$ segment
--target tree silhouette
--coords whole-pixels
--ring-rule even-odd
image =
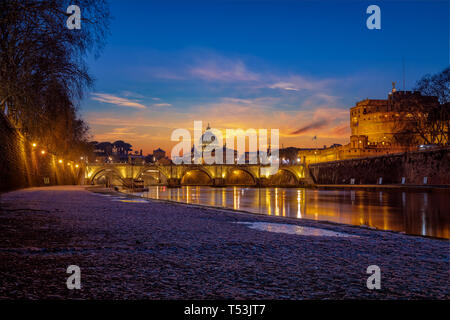
[[[449,144],[450,110],[450,67],[435,75],[426,75],[418,81],[414,90],[421,94],[414,94],[401,101],[399,109],[402,110],[396,119],[394,125],[395,129],[394,138],[397,143],[404,145],[412,145],[420,143],[429,144],[445,145]]]
[[[92,85],[92,79],[88,73],[85,61],[86,54],[91,52],[98,56],[103,46],[109,23],[109,11],[106,2],[102,0],[78,0],[77,5],[82,9],[82,30],[69,30],[66,26],[67,15],[66,10],[72,1],[60,0],[1,0],[0,5],[0,111],[8,117],[11,122],[27,136],[57,153],[68,155],[87,148],[88,130],[87,125],[77,116],[77,108],[86,88]]]

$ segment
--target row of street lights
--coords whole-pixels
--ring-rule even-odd
[[[40,151],[41,155],[44,155],[48,152],[44,149],[43,149]],[[64,160],[63,159],[59,159],[58,162],[60,164],[64,164]],[[37,142],[36,144],[35,142],[31,144],[33,148],[36,148],[37,146]],[[70,161],[68,162],[67,163],[68,166],[72,166],[72,161]],[[79,168],[79,164],[77,163],[74,164],[75,168]],[[82,160],[85,158],[83,157],[79,158]]]

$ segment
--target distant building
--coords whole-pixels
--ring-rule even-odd
[[[402,91],[395,91],[395,87],[389,95],[387,100],[380,100],[368,99],[358,102],[355,106],[350,109],[350,118],[351,136],[362,137],[353,139],[354,147],[356,147],[356,143],[360,143],[359,140],[367,140],[368,145],[378,144],[382,145],[384,144],[393,145],[398,143],[394,137],[397,127],[401,126],[401,122],[411,121],[411,114],[408,113],[408,101],[414,99],[421,100],[421,103],[431,105],[439,103],[436,97],[422,96],[420,92]]]
[[[115,163],[121,163],[119,162],[126,163],[128,160],[128,156],[132,149],[132,145],[120,140],[113,143],[107,142],[95,142],[97,141],[92,142],[93,147],[94,151],[95,162],[104,163],[112,162]]]
[[[163,157],[165,158],[159,158],[161,159],[157,160],[157,164],[164,165],[168,165],[172,164],[172,161],[167,157]]]
[[[145,162],[148,163],[154,163],[155,161],[155,160],[152,154],[147,154],[147,156],[145,156]]]
[[[131,164],[145,164],[145,157],[139,154],[129,154],[128,157],[128,163]]]
[[[160,148],[159,148],[155,150],[153,150],[153,155],[154,161],[157,161],[161,159],[166,157],[166,152]]]
[[[147,155],[147,157],[145,157],[146,162],[149,163],[154,163],[163,165],[167,165],[172,163],[171,159],[170,159],[166,156],[166,152],[160,148],[159,148],[155,150],[153,150],[153,155]]]
[[[343,146],[335,144],[328,148],[300,150],[298,156],[302,162],[311,163],[331,161],[401,152],[416,149],[415,145],[402,144],[395,138],[396,128],[401,126],[409,121],[412,121],[411,116],[408,112],[408,102],[411,99],[418,99],[424,104],[438,104],[437,97],[423,96],[419,92],[403,91],[397,91],[394,87],[389,94],[387,99],[366,99],[356,103],[354,107],[350,108],[350,126],[351,130],[350,143]],[[419,141],[421,137],[417,137]]]

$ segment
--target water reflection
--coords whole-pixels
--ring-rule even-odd
[[[337,232],[325,229],[312,227],[300,226],[289,224],[272,223],[260,222],[238,222],[238,223],[246,225],[250,228],[255,230],[272,232],[279,233],[291,234],[307,236],[335,237],[359,237],[357,236],[345,233]]]
[[[148,203],[148,201],[140,199],[125,199],[123,200],[116,200],[118,201],[128,203]]]
[[[424,192],[378,191],[351,190],[320,190],[300,188],[266,188],[262,189],[239,187],[215,188],[204,186],[189,186],[173,189],[162,186],[153,186],[143,196],[153,198],[170,200],[187,203],[200,204],[243,210],[270,215],[283,216],[303,219],[324,220],[341,223],[374,227],[378,229],[399,231],[411,234],[450,238],[449,229],[449,222],[450,218],[448,206],[450,191],[444,191],[428,193]]]

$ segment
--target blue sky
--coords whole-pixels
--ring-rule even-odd
[[[318,135],[318,144],[345,143],[349,140],[348,109],[358,101],[367,98],[385,98],[393,80],[397,82],[397,88],[402,89],[402,58],[405,62],[406,89],[410,89],[423,74],[438,72],[449,66],[449,1],[250,1],[131,1],[117,0],[111,2],[112,23],[110,36],[102,55],[97,60],[89,59],[90,69],[97,81],[93,90],[83,101],[81,107],[82,114],[91,126],[94,139],[104,141],[125,140],[147,153],[159,146],[169,150],[174,143],[170,142],[170,134],[174,128],[192,129],[194,120],[201,120],[217,128],[279,128],[283,145],[303,147],[313,145],[311,137]],[[381,9],[381,30],[367,30],[366,25],[366,7],[376,3]],[[320,122],[319,127],[294,135],[295,130]]]

